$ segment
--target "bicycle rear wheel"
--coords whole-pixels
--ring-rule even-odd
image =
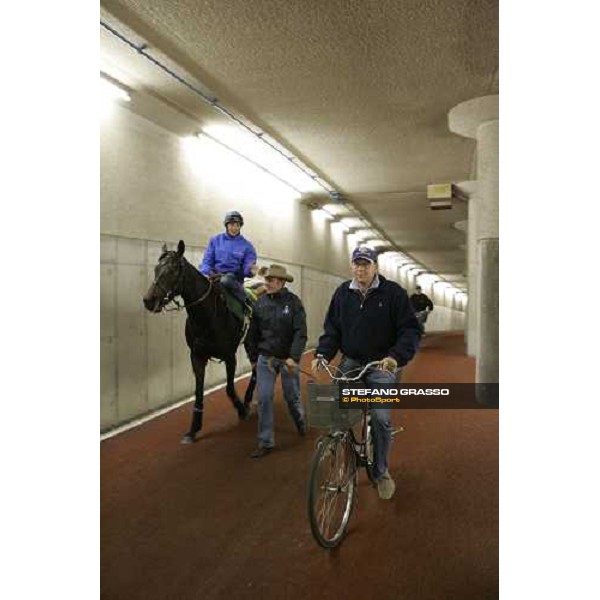
[[[312,532],[317,542],[325,548],[332,548],[340,544],[345,535],[353,506],[356,489],[356,462],[354,449],[347,435],[331,435],[326,437],[320,442],[313,458],[309,485],[308,504],[308,509]]]

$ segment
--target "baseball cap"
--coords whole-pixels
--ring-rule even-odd
[[[353,263],[359,260],[366,260],[370,262],[375,264],[377,261],[377,256],[376,252],[372,249],[366,246],[362,246],[355,249],[352,254],[352,261]]]

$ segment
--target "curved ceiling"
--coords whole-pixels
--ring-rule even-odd
[[[427,184],[457,182],[473,178],[474,142],[450,133],[447,123],[448,110],[468,99],[498,93],[498,0],[232,0],[102,0],[102,18],[123,27],[229,107],[243,115],[291,151],[365,213],[397,245],[434,272],[459,275],[465,272],[465,233],[452,225],[466,218],[466,203],[458,203],[450,210],[430,211],[426,195]],[[186,127],[178,115],[185,114],[206,123],[220,118],[180,84],[162,74],[105,31],[101,37],[101,68],[160,98],[174,109],[167,125],[175,130]],[[151,100],[145,109],[152,119]]]

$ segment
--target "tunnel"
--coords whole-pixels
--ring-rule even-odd
[[[419,600],[498,598],[499,190],[498,4],[495,0],[327,1],[101,0],[100,5],[100,555],[100,594],[103,599],[369,598]],[[307,338],[298,361],[301,403],[307,408],[315,358],[333,296],[353,278],[353,252],[362,247],[373,253],[378,280],[387,282],[406,303],[419,292],[432,302],[413,354],[401,369],[400,386],[409,389],[449,389],[462,400],[402,400],[400,410],[391,410],[394,435],[388,466],[397,490],[385,501],[359,469],[351,517],[341,545],[323,549],[314,538],[307,510],[313,456],[326,432],[314,426],[300,436],[288,414],[278,380],[275,384],[274,411],[275,448],[269,455],[254,461],[259,415],[256,390],[244,420],[231,407],[222,356],[209,359],[204,377],[203,423],[193,444],[180,444],[195,409],[195,379],[185,334],[190,302],[175,298],[155,312],[143,298],[158,280],[160,262],[181,253],[194,272],[201,268],[213,236],[223,234],[231,210],[244,216],[240,234],[255,247],[257,267],[280,268],[292,278],[284,286],[303,305]],[[248,388],[253,362],[242,342],[236,350],[235,385],[240,399]],[[246,282],[263,284],[260,274],[246,272]]]

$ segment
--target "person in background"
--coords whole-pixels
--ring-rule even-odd
[[[429,312],[433,311],[434,307],[432,302],[428,296],[422,292],[422,287],[417,285],[414,293],[410,297],[410,301],[418,321],[421,328],[421,332],[424,333],[424,326],[428,318]]]

